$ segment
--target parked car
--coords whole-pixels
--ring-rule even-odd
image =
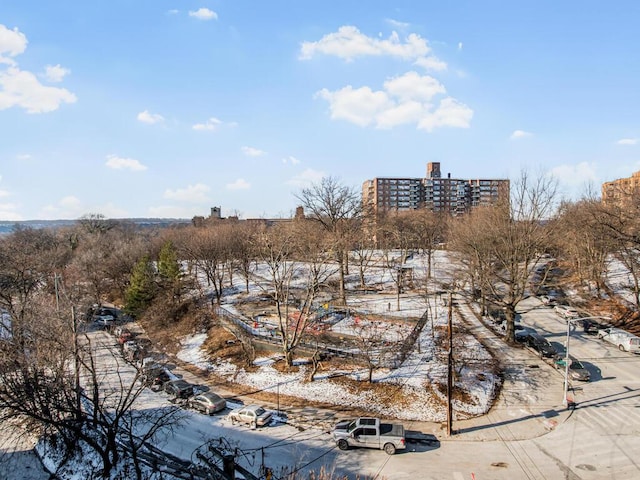
[[[579,318],[580,316],[579,312],[573,308],[567,305],[555,305],[554,309],[562,318],[568,319]]]
[[[569,368],[568,373],[570,378],[575,380],[584,381],[590,381],[590,374],[589,372],[580,361],[571,356],[569,358]],[[554,366],[559,369],[565,369],[566,364],[566,360],[564,356],[558,356],[554,362]]]
[[[117,338],[117,343],[121,345],[123,345],[127,342],[132,340],[133,336],[132,332],[126,329],[123,329],[120,334]]]
[[[143,382],[153,390],[156,391],[162,390],[164,385],[171,380],[172,380],[172,376],[167,371],[164,367],[155,365],[150,368],[146,368],[142,376]]]
[[[538,352],[541,357],[553,358],[558,354],[557,350],[541,335],[535,332],[528,332],[523,341],[525,344],[537,352]]]
[[[613,344],[617,346],[619,350],[634,353],[640,353],[640,338],[626,331],[613,327],[598,330],[598,338]]]
[[[539,298],[544,305],[549,306],[555,306],[556,302],[556,298],[548,295],[540,295]]]
[[[110,314],[98,315],[94,314],[92,317],[92,320],[94,323],[96,325],[103,328],[110,328],[116,324],[116,320],[114,316]]]
[[[123,356],[128,361],[132,362],[141,358],[143,351],[142,347],[134,340],[130,340],[125,342],[122,346]]]
[[[194,385],[182,379],[178,379],[176,380],[171,380],[165,383],[163,387],[164,391],[174,398],[179,399],[186,399],[194,395]]]
[[[270,424],[272,417],[272,413],[257,405],[249,405],[236,409],[229,413],[229,418],[232,424],[238,422],[247,424],[254,428],[258,426],[264,426]]]
[[[213,392],[209,391],[192,397],[188,399],[188,406],[205,414],[212,415],[217,412],[224,410],[227,404],[225,399]]]
[[[606,323],[602,323],[592,319],[587,319],[580,322],[582,323],[583,331],[588,334],[593,335],[597,335],[599,330],[603,330],[612,326]]]
[[[524,327],[520,329],[516,329],[514,333],[515,341],[521,343],[526,343],[528,336],[532,333],[536,333],[534,329],[530,327]]]

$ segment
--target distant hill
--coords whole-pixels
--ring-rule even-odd
[[[0,221],[0,235],[13,232],[16,227],[40,229],[41,228],[57,228],[75,225],[79,220],[29,220],[25,221]],[[141,227],[156,227],[161,228],[173,225],[187,224],[191,224],[191,219],[159,218],[131,218],[127,219],[112,219],[118,222],[133,223]]]

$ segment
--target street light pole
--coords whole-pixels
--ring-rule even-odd
[[[574,319],[566,319],[567,327],[565,358],[564,388],[563,391],[563,404],[566,408],[568,405],[568,401],[567,397],[568,391],[568,382],[570,361],[569,356],[570,327],[572,323],[587,320],[595,319],[599,319],[610,320],[610,317],[600,316],[591,316],[587,317],[583,317]]]

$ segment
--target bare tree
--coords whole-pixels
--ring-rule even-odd
[[[339,266],[339,294],[342,304],[346,305],[345,279],[348,268],[348,251],[350,232],[359,227],[362,211],[361,194],[354,189],[343,185],[335,177],[324,177],[319,184],[314,184],[308,188],[304,188],[296,197],[300,200],[305,212],[306,217],[319,223],[332,237],[334,258]]]
[[[611,243],[611,250],[614,256],[627,268],[632,282],[629,286],[633,292],[636,306],[640,307],[640,198],[638,188],[627,188],[621,185],[615,195],[616,201],[597,204],[599,209],[594,209],[594,220],[600,230],[604,230],[605,234]]]
[[[364,317],[359,316],[354,319],[355,323],[353,326],[354,340],[357,351],[356,356],[365,366],[367,370],[367,381],[372,384],[373,378],[373,372],[377,369],[383,367],[386,363],[392,351],[397,350],[399,342],[390,340],[389,336],[388,327],[382,326],[377,322]]]
[[[294,351],[304,337],[315,318],[313,304],[321,287],[335,271],[330,265],[324,262],[321,247],[322,243],[316,243],[311,235],[306,236],[302,233],[311,226],[306,220],[297,220],[292,224],[280,224],[265,230],[256,239],[256,250],[261,261],[265,264],[267,269],[266,290],[273,300],[276,308],[278,320],[278,331],[286,364],[292,367]]]
[[[557,221],[558,225],[556,243],[563,254],[571,263],[572,269],[582,284],[589,288],[594,287],[599,296],[605,287],[605,282],[608,258],[615,248],[615,238],[611,236],[609,229],[604,224],[607,218],[598,199],[585,199],[574,203],[565,203],[561,206]]]
[[[208,285],[212,287],[214,292],[213,302],[220,304],[226,279],[228,274],[227,263],[230,259],[234,240],[233,232],[228,225],[220,225],[216,224],[209,227],[190,229],[191,237],[184,239],[182,249],[190,262],[196,266],[198,271],[203,273]]]
[[[453,230],[450,236],[450,248],[460,254],[470,268],[469,277],[479,284],[483,295],[492,303],[504,309],[506,316],[506,341],[514,342],[514,325],[517,305],[526,295],[530,277],[540,260],[551,237],[551,231],[545,223],[554,214],[556,185],[553,180],[542,175],[532,179],[526,172],[522,172],[511,193],[510,201],[504,201],[492,206],[478,207],[467,216],[459,218],[454,223]]]
[[[184,414],[177,406],[147,410],[138,410],[135,403],[144,389],[139,373],[125,362],[112,344],[95,344],[89,335],[81,337],[80,348],[77,354],[80,384],[75,377],[74,350],[69,348],[74,336],[67,318],[51,315],[38,317],[42,327],[32,331],[30,351],[26,352],[11,340],[3,342],[0,354],[0,421],[19,418],[33,430],[60,439],[71,458],[80,441],[93,450],[102,460],[100,475],[110,479],[111,470],[125,457],[133,461],[138,479],[143,478],[138,456],[144,443],[157,440],[164,434],[177,426]]]

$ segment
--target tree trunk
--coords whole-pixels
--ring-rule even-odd
[[[509,304],[505,306],[506,322],[506,329],[505,338],[506,342],[511,344],[515,343],[515,320],[516,314],[515,309],[515,305]]]

